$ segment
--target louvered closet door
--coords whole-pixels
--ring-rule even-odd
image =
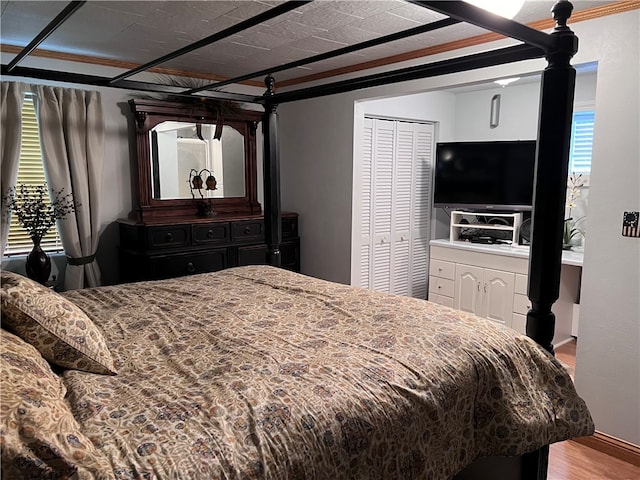
[[[430,217],[430,193],[434,131],[434,125],[376,119],[365,119],[361,185],[362,196],[360,262],[360,285],[371,289],[423,298],[427,295],[428,244]]]
[[[380,291],[391,292],[391,256],[392,224],[393,178],[393,173],[395,149],[395,122],[384,120],[375,120],[373,151],[372,178],[372,213],[371,217],[373,230],[371,246],[372,251],[370,288]]]
[[[360,216],[360,231],[361,235],[360,244],[360,262],[357,264],[360,270],[358,277],[360,286],[367,289],[371,288],[370,282],[371,276],[370,268],[371,264],[371,247],[372,231],[371,227],[372,223],[371,219],[372,215],[371,201],[372,195],[372,173],[373,151],[373,120],[365,118],[363,141],[364,142],[361,169],[362,174],[361,179],[361,189],[362,213]]]

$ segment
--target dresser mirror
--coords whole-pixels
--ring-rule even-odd
[[[218,135],[216,124],[193,122],[164,121],[149,130],[149,140],[151,149],[152,198],[160,200],[189,199],[201,194],[205,198],[232,198],[246,196],[245,173],[245,139],[240,131],[230,125],[222,125]],[[216,181],[216,189],[204,189],[195,192],[190,177],[192,172],[204,172],[211,172]]]
[[[257,200],[256,131],[263,113],[239,108],[227,109],[222,113],[215,106],[144,99],[134,99],[129,101],[132,112],[136,138],[136,146],[138,182],[138,206],[133,210],[131,217],[143,223],[162,221],[171,218],[197,217],[202,207],[202,200],[206,201],[210,211],[213,215],[261,214],[261,207]]]

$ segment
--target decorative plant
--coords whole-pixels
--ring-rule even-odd
[[[571,248],[574,240],[581,235],[584,236],[584,229],[579,228],[580,223],[584,220],[584,217],[573,219],[572,212],[576,206],[577,202],[581,197],[581,189],[586,185],[582,175],[573,173],[568,178],[568,186],[566,204],[566,208],[568,212],[568,216],[564,221],[563,244],[563,248],[567,249]]]
[[[574,238],[575,238],[581,234],[580,229],[576,228],[575,223],[572,218],[567,218],[564,223],[563,240],[563,249],[569,250],[572,247]]]
[[[33,186],[21,184],[17,188],[13,186],[2,199],[6,205],[17,218],[18,222],[31,238],[34,244],[38,244],[58,219],[64,219],[68,215],[74,212],[77,206],[71,193],[64,195],[64,188],[57,191],[52,190],[50,202],[46,182],[42,185]]]

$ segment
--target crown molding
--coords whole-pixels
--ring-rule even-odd
[[[373,68],[382,67],[392,64],[411,60],[468,47],[479,45],[506,38],[505,36],[495,33],[487,33],[463,39],[405,53],[344,67],[285,81],[278,82],[279,87],[293,86],[313,81]],[[630,11],[640,8],[640,0],[631,0],[629,1],[622,1],[573,13],[570,20],[572,24],[578,22]],[[554,19],[550,18],[526,24],[538,30],[552,29],[555,25]]]

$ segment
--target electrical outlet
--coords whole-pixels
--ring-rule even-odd
[[[631,237],[640,237],[640,212],[636,211],[628,211],[623,213],[622,236]]]

